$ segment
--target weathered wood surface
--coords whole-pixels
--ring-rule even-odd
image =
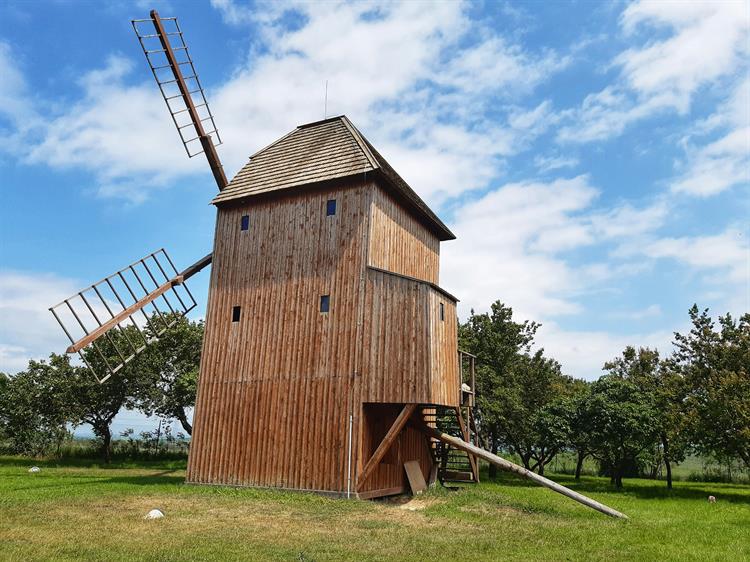
[[[363,402],[407,403],[405,402],[458,406],[460,399],[460,387],[458,365],[455,303],[426,284],[368,268],[364,318],[364,341],[372,343],[364,348],[361,366]],[[444,305],[444,320],[440,319],[440,303]]]
[[[612,517],[628,519],[628,517],[622,513],[544,477],[489,452],[465,441],[430,427],[423,423],[415,422],[415,426],[424,433],[457,448],[497,466],[502,469],[519,475],[576,501],[586,506]]]
[[[214,258],[195,417],[196,421],[188,469],[188,481],[323,490],[345,491],[347,482],[348,416],[353,407],[350,399],[352,378],[356,370],[354,358],[361,276],[365,261],[370,188],[366,183],[331,190],[316,190],[294,196],[269,199],[218,211]],[[319,312],[320,295],[330,294],[330,313]],[[326,217],[326,200],[337,199],[337,214]],[[231,322],[232,306],[242,306],[240,322]],[[353,447],[357,447],[358,412],[354,409]],[[240,231],[241,216],[249,214],[249,231]]]
[[[404,463],[404,469],[406,473],[412,493],[416,495],[421,493],[427,489],[427,484],[418,461],[412,460]]]
[[[396,201],[394,197],[379,188],[373,195],[369,239],[368,265],[438,284],[439,275],[439,239],[430,231],[415,217]]]
[[[189,482],[278,487],[346,493],[349,480],[349,415],[353,416],[351,439],[351,491],[365,498],[408,489],[402,462],[418,459],[425,476],[430,474],[431,460],[427,438],[413,427],[402,428],[386,456],[362,479],[364,466],[405,403],[433,403],[458,406],[459,394],[454,301],[422,282],[378,274],[369,268],[376,198],[383,198],[382,187],[362,178],[349,184],[341,183],[253,198],[219,207],[203,351],[192,442],[187,477]],[[413,229],[424,228],[406,213],[390,213],[388,230],[396,241],[389,251],[408,253],[413,249],[423,258],[394,258],[393,265],[432,281],[437,279],[437,254],[429,256],[438,243]],[[320,295],[330,295],[330,312],[319,312]],[[336,215],[326,216],[326,201],[337,199]],[[365,414],[365,409],[383,401],[384,410]],[[232,307],[241,306],[240,322],[232,322]],[[249,215],[249,230],[240,231],[241,216]],[[444,302],[445,320],[439,318],[439,303]],[[415,231],[398,235],[398,228]]]
[[[403,408],[374,452],[367,461],[359,477],[359,481],[358,488],[364,484],[390,448],[416,409],[417,404],[406,404]]]

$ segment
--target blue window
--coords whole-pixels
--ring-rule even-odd
[[[336,214],[336,201],[337,200],[333,199],[327,201],[326,215],[331,216]]]
[[[239,306],[234,306],[232,310],[232,322],[234,323],[239,322],[241,314],[241,307]]]
[[[329,312],[330,302],[330,296],[328,295],[322,295],[320,298],[320,311],[321,313],[325,313]]]
[[[247,231],[249,228],[249,216],[244,214],[241,218],[241,231]]]

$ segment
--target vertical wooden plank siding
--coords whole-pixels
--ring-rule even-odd
[[[363,402],[400,403],[418,403],[457,406],[459,402],[458,388],[457,335],[455,303],[425,283],[368,268],[366,290],[364,339],[373,343],[363,349],[361,398]],[[442,301],[444,308],[444,320],[440,319],[439,305]]]
[[[346,492],[350,412],[353,416],[352,439],[352,492],[357,488],[359,472],[405,403],[457,406],[460,401],[455,302],[429,284],[438,281],[439,240],[377,184],[363,179],[250,199],[245,203],[221,206],[218,212],[201,369],[187,476],[188,482]],[[364,498],[407,490],[403,461],[418,460],[427,479],[432,464],[427,437],[407,426],[362,488]],[[330,312],[320,313],[320,296],[330,294]],[[336,215],[326,217],[326,201],[336,199]],[[241,306],[240,322],[232,322],[232,307]],[[249,215],[249,230],[240,231],[241,216]],[[391,271],[396,275],[370,269],[367,265]],[[444,307],[444,320],[440,320],[440,302]]]
[[[350,385],[355,369],[355,348],[359,315],[360,275],[365,266],[370,192],[366,183],[325,190],[312,190],[296,195],[253,201],[243,206],[219,209],[194,431],[187,476],[190,482],[281,487],[316,490],[344,491],[346,486],[346,457]],[[330,312],[319,312],[320,296],[330,294]],[[326,201],[337,199],[337,213],[326,217]],[[241,215],[250,215],[250,230],[240,231]],[[231,322],[233,306],[241,306],[240,322]]]
[[[373,195],[369,242],[368,265],[438,284],[439,272],[439,239],[383,189],[376,186]]]
[[[360,495],[371,497],[400,493],[408,491],[408,482],[403,466],[406,461],[415,460],[419,462],[424,476],[428,478],[432,462],[429,447],[429,441],[421,432],[410,427],[405,427],[379,465],[366,481],[361,484]],[[363,434],[361,456],[364,465],[376,449],[403,407],[402,404],[367,404],[363,405]]]

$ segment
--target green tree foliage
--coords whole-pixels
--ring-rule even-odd
[[[460,347],[477,356],[476,385],[476,410],[480,435],[495,454],[501,446],[518,455],[525,467],[543,473],[545,467],[566,444],[570,434],[569,415],[562,415],[571,408],[570,398],[581,384],[562,375],[558,362],[544,356],[543,351],[529,352],[539,324],[527,321],[520,323],[512,321],[512,309],[498,301],[492,305],[490,313],[476,314],[472,311],[470,318],[459,327]],[[489,475],[496,475],[493,466]]]
[[[583,404],[582,414],[587,424],[587,432],[591,454],[597,458],[610,475],[617,488],[621,488],[623,476],[628,466],[633,463],[641,453],[655,442],[659,433],[657,413],[653,397],[631,381],[614,375],[605,375],[592,384],[587,399]]]
[[[605,364],[604,369],[613,375],[632,382],[652,398],[656,410],[658,427],[658,439],[653,445],[654,457],[652,461],[656,467],[663,463],[666,471],[668,489],[672,487],[672,464],[682,462],[688,450],[689,442],[688,419],[684,411],[685,392],[686,388],[683,379],[676,371],[660,361],[658,351],[647,348],[636,349],[629,345],[620,356]]]
[[[73,368],[66,383],[70,393],[70,398],[73,408],[72,422],[74,425],[89,424],[101,444],[101,453],[105,462],[111,462],[112,442],[111,423],[122,408],[135,408],[137,404],[137,397],[144,392],[148,385],[149,380],[138,367],[138,361],[130,361],[102,383],[98,382],[91,372],[83,367]],[[91,346],[84,350],[84,356],[87,362],[98,375],[107,372],[106,365],[115,366],[123,358],[120,353],[124,354],[131,342],[135,345],[140,337],[134,325],[120,330],[111,330],[107,336],[97,340],[96,347]]]
[[[192,430],[186,410],[195,404],[196,392],[204,327],[203,321],[194,322],[182,317],[178,317],[174,326],[167,331],[157,340],[152,342],[137,361],[137,368],[140,372],[141,380],[136,398],[138,408],[147,415],[153,415],[178,420],[186,433],[191,434]]]
[[[688,334],[675,334],[675,350],[667,366],[683,378],[687,388],[687,393],[684,406],[693,428],[693,440],[702,452],[722,458],[738,458],[750,470],[750,314],[746,313],[737,320],[728,314],[718,319],[718,330],[707,309],[700,311],[695,304],[689,311],[692,327]]]
[[[70,368],[67,358],[54,355],[47,361],[30,361],[27,369],[12,377],[2,374],[0,378],[0,431],[13,453],[34,456],[41,455],[55,447],[59,447],[69,435],[66,425],[72,414],[72,408],[66,396],[60,392],[60,380]]]

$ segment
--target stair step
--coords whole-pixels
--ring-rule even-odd
[[[446,470],[443,474],[443,479],[448,481],[467,482],[474,482],[474,477],[471,471],[464,471]]]

